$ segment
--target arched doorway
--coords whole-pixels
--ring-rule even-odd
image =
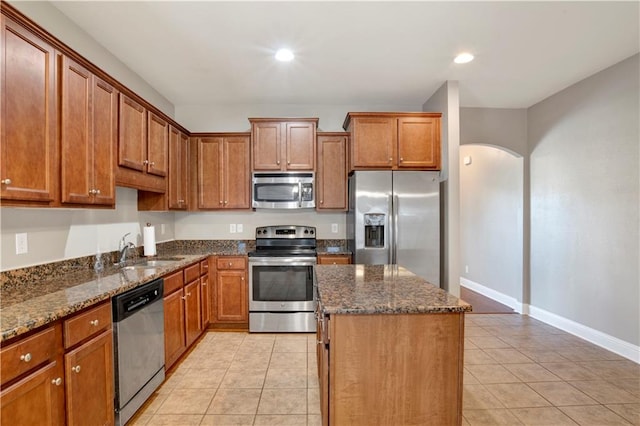
[[[517,312],[522,312],[523,278],[523,209],[524,159],[520,155],[495,146],[480,144],[460,145],[460,261],[461,285],[510,307]]]

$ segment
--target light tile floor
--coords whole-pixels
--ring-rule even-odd
[[[640,365],[534,319],[516,314],[471,314],[466,316],[463,409],[463,425],[635,425],[640,426]],[[163,385],[133,420],[135,425],[321,425],[315,354],[315,334],[261,334],[210,332],[203,337],[192,352],[181,362]]]

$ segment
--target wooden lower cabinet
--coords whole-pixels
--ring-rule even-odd
[[[203,330],[201,320],[201,295],[200,278],[198,278],[184,287],[185,313],[185,328],[186,344],[188,348],[200,335]]]
[[[3,424],[12,425],[65,425],[63,370],[61,362],[53,361],[38,369],[24,378],[0,392],[0,402],[1,406],[0,415]]]
[[[164,277],[164,311],[165,355],[165,369],[169,370],[176,362],[200,336],[206,327],[204,316],[209,311],[208,304],[208,287],[208,269],[202,266],[203,261],[183,268]]]
[[[438,314],[332,315],[321,317],[318,358],[323,425],[419,424],[424,425],[460,425],[462,420],[463,345],[464,313],[439,313]]]
[[[66,395],[67,425],[84,425],[88,422],[94,425],[112,425],[114,421],[114,404],[113,335],[111,328],[65,355],[65,373]]]
[[[345,254],[324,254],[317,256],[317,264],[351,264],[351,255]]]
[[[216,326],[221,326],[228,325],[238,327],[248,327],[248,293],[247,270],[247,258],[243,256],[220,256],[216,258],[215,283],[213,293],[213,298],[212,323]]]

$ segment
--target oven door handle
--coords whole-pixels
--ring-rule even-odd
[[[299,208],[303,207],[302,206],[303,197],[302,196],[302,182],[300,181],[298,181],[298,200]]]

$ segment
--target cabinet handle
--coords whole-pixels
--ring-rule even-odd
[[[389,162],[392,162],[393,160],[393,158],[391,157],[389,157]]]
[[[228,202],[226,199],[224,202],[225,205],[229,203]]]
[[[183,300],[186,300],[186,296],[181,296],[182,301]]]
[[[232,267],[232,262],[229,262],[228,265],[230,267]]]
[[[0,181],[2,184],[9,185],[12,183],[11,179],[7,179],[9,178],[5,179],[4,179]]]
[[[179,205],[180,204],[184,204],[185,202],[185,200],[178,200]]]
[[[60,386],[62,384],[62,380],[59,376],[58,378],[53,379],[51,383],[56,386]]]
[[[220,199],[219,204],[223,204],[223,201],[221,200]]]
[[[400,162],[403,162],[403,157],[401,157],[400,160]]]
[[[323,204],[323,200],[320,200],[320,204]]]
[[[95,194],[95,190],[93,189],[91,189],[88,191],[89,195],[93,195]]]
[[[143,165],[148,165],[149,163],[149,161],[148,160],[144,160],[143,163]]]
[[[96,189],[95,192],[96,195],[100,195],[101,193],[102,192],[98,189]]]
[[[20,356],[20,360],[26,362],[30,362],[32,358],[32,355],[29,353],[27,353]]]
[[[246,279],[243,277],[241,277],[241,281],[244,281]]]
[[[155,166],[155,162],[150,162],[150,166],[153,167]]]
[[[278,159],[276,163],[278,164],[276,165],[280,165],[280,161]]]
[[[81,366],[79,365],[73,366],[71,370],[76,373],[79,373],[81,370]]]
[[[187,292],[187,296],[190,297],[191,295],[190,291],[188,294]]]
[[[290,161],[287,161],[287,165],[290,165],[291,164]]]
[[[98,326],[99,322],[99,320],[97,319],[90,321],[90,324],[93,326]]]

